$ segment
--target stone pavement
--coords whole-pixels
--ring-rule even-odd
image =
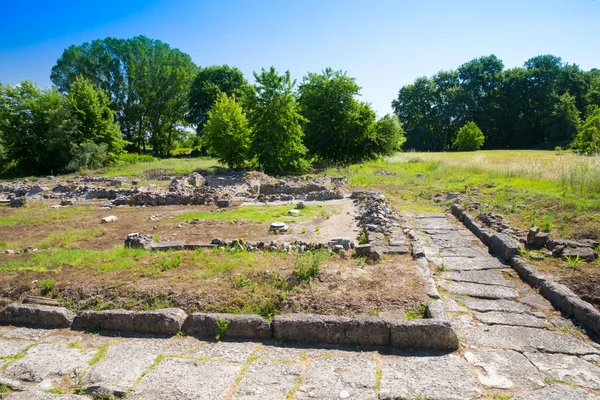
[[[148,337],[111,337],[66,330],[50,330],[8,327],[0,327],[0,388],[12,388],[14,392],[0,395],[8,399],[62,399],[107,398],[107,394],[133,399],[487,399],[543,400],[600,399],[600,347],[552,308],[541,296],[521,281],[513,271],[489,255],[485,247],[468,231],[459,226],[453,218],[443,215],[420,215],[413,220],[451,320],[461,338],[461,349],[451,354],[412,353],[386,348],[363,348],[287,345],[276,342],[205,342],[192,337],[154,338]]]

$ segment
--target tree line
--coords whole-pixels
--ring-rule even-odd
[[[328,68],[320,73],[309,73],[298,86],[287,71],[281,74],[272,67],[254,73],[255,83],[249,84],[240,70],[226,65],[200,68],[194,64],[190,56],[158,40],[139,36],[129,39],[106,38],[68,47],[51,70],[52,89],[41,90],[29,81],[13,87],[3,84],[0,91],[0,139],[6,155],[17,167],[39,172],[63,171],[77,167],[76,156],[90,164],[106,164],[125,150],[131,152],[151,152],[157,156],[168,156],[172,150],[183,143],[204,149],[232,168],[255,167],[274,174],[301,173],[314,164],[345,164],[389,155],[400,149],[404,140],[402,126],[396,116],[388,115],[378,120],[370,105],[357,99],[361,88],[346,73]],[[101,115],[105,132],[106,143],[92,135],[77,133],[55,114],[67,120],[90,120],[93,115]],[[90,96],[95,95],[103,112],[86,110],[57,112],[58,103],[70,104],[84,86]],[[54,150],[59,141],[67,148],[59,158]],[[43,119],[44,123],[36,128],[33,120]],[[37,92],[34,96],[24,96],[23,91]],[[115,130],[121,134],[114,139]]]
[[[494,55],[477,58],[462,65],[455,70],[441,71],[431,77],[421,77],[400,89],[397,97],[392,103],[393,111],[402,121],[406,135],[405,149],[413,149],[421,151],[441,151],[453,149],[460,128],[472,121],[484,134],[483,148],[492,149],[523,148],[550,148],[571,146],[581,151],[600,152],[600,128],[598,124],[600,100],[600,70],[583,71],[579,66],[562,62],[561,58],[551,55],[540,55],[527,60],[522,67],[504,69],[503,62]]]

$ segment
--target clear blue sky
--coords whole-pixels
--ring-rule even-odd
[[[459,65],[479,56],[495,54],[504,61],[505,67],[521,66],[528,58],[541,54],[553,54],[572,64],[578,64],[583,69],[600,68],[600,1],[589,0],[313,0],[244,1],[214,0],[147,0],[59,1],[0,0],[2,19],[0,26],[0,83],[15,84],[24,79],[33,80],[41,86],[50,86],[50,69],[67,46],[109,36],[127,38],[141,34],[163,41],[189,54],[198,66],[225,64],[239,67],[251,82],[252,72],[273,65],[280,71],[288,69],[299,82],[307,72],[318,72],[328,66],[347,71],[362,88],[362,99],[371,102],[380,116],[391,111],[391,104],[401,86],[413,82],[418,76],[431,75],[442,69],[454,69]]]

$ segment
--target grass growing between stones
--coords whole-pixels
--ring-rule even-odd
[[[408,321],[413,321],[411,320],[421,319],[425,318],[426,310],[426,306],[422,304],[419,304],[409,310],[405,313],[407,322]]]
[[[229,209],[217,212],[193,212],[183,213],[178,216],[182,220],[194,220],[192,219],[223,221],[246,221],[254,223],[263,223],[272,222],[276,220],[284,222],[300,222],[313,219],[319,217],[327,219],[337,211],[333,206],[319,205],[306,205],[304,209],[300,210],[300,214],[296,216],[292,216],[288,215],[288,211],[294,207],[293,205],[252,205]]]
[[[98,363],[104,359],[105,358],[112,343],[108,343],[101,345],[93,356],[88,362],[88,365],[92,366]]]

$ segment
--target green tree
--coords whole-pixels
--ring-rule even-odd
[[[376,121],[373,129],[374,133],[372,143],[371,153],[377,156],[389,156],[400,150],[403,144],[406,140],[402,124],[396,115],[388,114]]]
[[[247,101],[251,111],[249,121],[254,135],[250,151],[250,156],[255,157],[260,167],[268,174],[302,173],[310,166],[305,157],[307,150],[302,141],[304,135],[301,128],[300,123],[305,121],[299,112],[299,107],[295,100],[293,91],[295,82],[291,80],[289,70],[280,76],[273,66],[268,70],[262,69],[261,73],[254,73],[255,80],[254,93]]]
[[[196,125],[197,134],[201,134],[205,123],[208,119],[208,113],[215,102],[219,93],[223,92],[229,96],[236,95],[241,95],[248,84],[242,72],[237,68],[226,65],[220,66],[211,66],[199,69],[193,80],[189,91],[188,104],[188,113],[187,118],[190,123]]]
[[[307,120],[303,126],[305,134],[304,143],[308,149],[310,156],[320,162],[345,164],[375,157],[370,151],[374,146],[370,146],[368,142],[373,139],[371,134],[375,119],[375,115],[368,104],[360,102],[355,98],[360,94],[360,87],[356,84],[355,79],[348,76],[343,71],[337,71],[327,68],[321,74],[311,73],[304,77],[303,81],[299,88],[299,96],[298,101],[301,107],[301,113]]]
[[[460,128],[458,131],[456,139],[454,143],[454,149],[461,151],[474,151],[479,149],[483,145],[485,138],[482,132],[476,124],[472,120]]]
[[[580,123],[580,113],[576,106],[576,100],[575,96],[571,96],[568,92],[565,92],[554,105],[553,110],[549,117],[546,120],[544,125],[548,131],[548,137],[550,141],[555,142],[566,141],[571,142],[577,133]]]
[[[582,153],[591,154],[600,154],[600,107],[594,107],[589,113],[585,121],[572,144],[572,148]]]
[[[217,95],[216,100],[208,114],[208,119],[204,125],[204,140],[211,154],[217,157],[220,162],[227,165],[230,168],[243,168],[247,159],[251,141],[251,133],[247,119],[240,105],[237,104],[234,97],[228,97],[226,93],[222,92]]]

